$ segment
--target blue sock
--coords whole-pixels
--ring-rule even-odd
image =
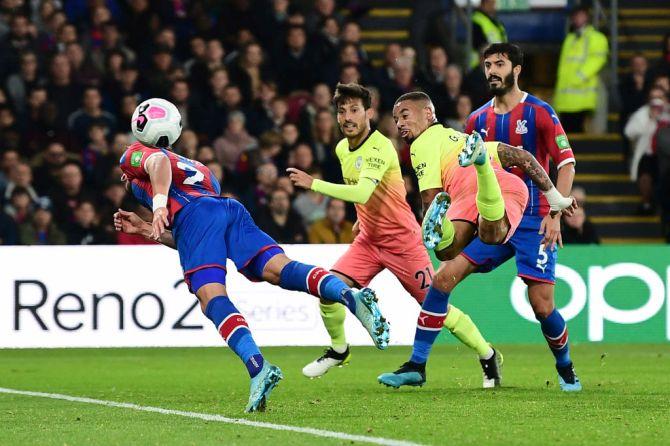
[[[556,366],[563,367],[569,365],[571,362],[569,351],[568,332],[566,324],[560,313],[555,308],[546,319],[542,319],[538,318],[543,333],[552,352],[556,359]]]
[[[280,287],[288,290],[297,291],[302,291],[327,300],[344,304],[351,312],[355,314],[356,304],[352,294],[351,288],[337,277],[322,268],[316,266],[304,264],[296,261],[291,261],[282,270],[280,274]]]
[[[432,346],[440,332],[447,314],[448,302],[450,293],[441,291],[431,285],[427,293],[418,319],[412,354],[410,361],[417,363],[426,363]]]
[[[264,359],[252,336],[245,319],[239,312],[232,302],[225,296],[219,296],[210,300],[205,311],[205,315],[213,322],[220,334],[229,346],[241,359],[247,368],[249,375],[253,378],[263,369]]]

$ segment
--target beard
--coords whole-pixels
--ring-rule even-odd
[[[514,86],[514,75],[512,71],[502,79],[501,86],[497,87],[492,87],[490,82],[492,77],[487,78],[488,84],[489,92],[496,96],[502,96],[509,92]]]

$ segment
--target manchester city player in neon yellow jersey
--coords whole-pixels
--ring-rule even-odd
[[[419,304],[423,302],[432,279],[433,269],[428,253],[422,245],[420,228],[406,200],[406,192],[397,153],[391,141],[370,125],[371,109],[370,91],[357,84],[338,84],[333,101],[337,108],[337,120],[344,137],[336,147],[336,153],[341,164],[345,184],[334,184],[316,179],[297,169],[289,169],[290,177],[297,186],[316,191],[332,197],[355,203],[358,219],[355,225],[356,238],[344,255],[334,265],[331,272],[352,286],[364,287],[385,268],[392,272],[408,292]],[[485,341],[469,316],[452,306],[444,324],[459,340],[477,352],[484,371],[483,386],[487,388],[500,384],[500,364],[503,357]],[[344,330],[345,308],[322,300],[320,305],[322,318],[333,343],[324,355],[304,367],[303,372],[308,377],[320,377],[331,368],[348,362],[351,357]]]

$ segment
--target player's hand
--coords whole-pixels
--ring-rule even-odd
[[[131,234],[135,234],[146,235],[145,230],[145,225],[148,224],[135,213],[120,209],[113,215],[114,226],[116,231]]]
[[[169,213],[167,207],[162,207],[155,210],[153,214],[152,229],[151,238],[157,241],[159,241],[165,230],[169,225],[168,217]]]
[[[541,223],[539,234],[543,234],[544,236],[541,243],[548,247],[549,251],[553,251],[556,245],[563,248],[560,224],[560,214],[553,216],[549,215],[545,216]]]
[[[356,220],[353,225],[352,228],[352,234],[353,238],[357,238],[355,237],[360,233],[360,229],[359,222],[360,221]]]
[[[314,181],[313,177],[306,173],[298,169],[294,168],[287,168],[286,171],[289,172],[289,178],[293,183],[296,186],[306,189],[310,190],[312,186],[313,181]]]
[[[575,198],[576,197],[571,196],[567,199],[571,200],[570,205],[562,209],[561,213],[567,216],[572,216],[578,207],[578,204]]]

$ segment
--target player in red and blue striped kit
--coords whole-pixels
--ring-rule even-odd
[[[208,168],[199,162],[185,158],[165,148],[151,148],[135,142],[126,151],[120,161],[124,181],[129,189],[142,205],[154,211],[153,223],[144,222],[134,213],[121,210],[115,214],[115,226],[117,230],[144,235],[170,247],[177,249],[189,290],[198,297],[204,314],[212,321],[223,338],[244,363],[251,378],[249,403],[245,409],[249,412],[264,409],[267,397],[282,377],[280,369],[266,361],[252,337],[247,322],[227,296],[226,287],[226,260],[231,258],[238,270],[254,281],[265,281],[289,290],[306,292],[323,299],[344,304],[361,322],[368,331],[378,348],[383,349],[388,345],[388,324],[381,315],[373,291],[366,288],[359,290],[349,288],[346,284],[323,268],[294,261],[288,258],[274,240],[258,228],[245,208],[235,200],[219,196],[221,187]]]
[[[478,273],[491,271],[512,257],[516,258],[518,274],[528,286],[529,301],[555,359],[561,388],[566,391],[581,391],[580,381],[575,374],[569,351],[567,326],[554,304],[555,269],[557,258],[557,244],[562,246],[560,231],[560,213],[551,213],[547,200],[532,181],[518,167],[510,170],[523,179],[529,190],[529,200],[521,224],[509,241],[503,245],[488,245],[477,239],[470,243],[461,254]],[[558,167],[557,188],[564,196],[569,196],[574,178],[575,158],[565,133],[554,110],[545,102],[518,89],[518,77],[523,63],[523,55],[517,46],[509,43],[492,44],[484,52],[484,68],[489,87],[495,97],[470,115],[467,122],[466,133],[477,131],[485,141],[498,141],[523,148],[533,154],[543,168],[548,172],[550,159]]]

